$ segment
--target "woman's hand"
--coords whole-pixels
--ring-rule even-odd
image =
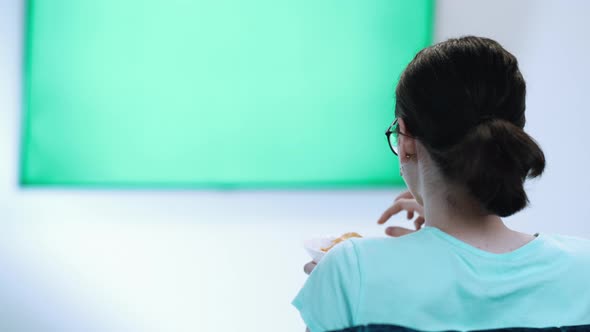
[[[403,227],[393,226],[386,228],[385,233],[390,236],[398,237],[412,233],[420,229],[425,222],[423,215],[423,207],[419,205],[413,196],[409,191],[406,191],[395,198],[393,205],[386,210],[378,220],[378,224],[383,224],[394,215],[402,211],[407,211],[407,218],[410,220],[417,216],[414,222],[415,230],[408,229]],[[317,265],[313,260],[304,265],[304,272],[309,275]]]
[[[391,236],[398,237],[412,233],[420,229],[425,222],[423,215],[424,214],[423,207],[419,205],[413,196],[409,191],[406,191],[395,198],[393,205],[386,210],[378,220],[378,224],[383,224],[394,215],[402,211],[407,211],[407,219],[412,220],[416,214],[417,216],[414,222],[415,230],[408,229],[403,227],[395,226],[386,227],[385,233]]]

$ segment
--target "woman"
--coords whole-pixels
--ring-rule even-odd
[[[522,130],[525,124],[525,82],[519,70],[516,58],[493,40],[475,37],[464,37],[443,42],[427,48],[418,53],[402,74],[396,90],[395,120],[387,133],[392,151],[400,157],[401,173],[410,191],[398,198],[379,220],[381,224],[394,214],[406,209],[409,219],[417,212],[416,232],[399,228],[388,228],[388,234],[402,237],[349,240],[335,247],[317,266],[294,301],[310,331],[317,332],[370,324],[391,324],[426,331],[491,329],[509,327],[543,327],[590,324],[590,240],[566,236],[543,234],[530,235],[509,229],[501,219],[522,210],[528,202],[523,186],[525,179],[540,176],[545,166],[544,154],[536,142]],[[315,265],[307,264],[308,271]]]

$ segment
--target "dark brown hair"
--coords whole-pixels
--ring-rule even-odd
[[[427,149],[445,177],[454,183],[464,186],[470,195],[480,202],[485,211],[504,217],[516,213],[527,205],[528,199],[523,186],[525,179],[538,176],[543,172],[545,165],[544,154],[536,142],[524,132],[526,84],[518,67],[517,59],[499,44],[491,39],[469,36],[443,42],[420,51],[403,72],[396,90],[395,116],[404,120],[409,134],[417,138]]]

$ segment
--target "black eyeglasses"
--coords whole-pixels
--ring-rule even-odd
[[[399,135],[410,136],[400,132],[397,128],[398,121],[396,118],[394,121],[389,127],[385,133],[390,148],[393,153],[397,156],[398,156],[397,137]]]

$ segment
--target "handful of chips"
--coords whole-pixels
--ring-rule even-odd
[[[353,238],[361,238],[362,236],[355,232],[350,232],[342,235],[338,237],[336,236],[319,236],[313,237],[304,241],[304,247],[313,260],[314,262],[318,263],[328,251],[338,244],[348,239]]]
[[[348,232],[350,233],[346,233],[339,237],[333,240],[331,245],[327,247],[321,248],[319,249],[323,252],[327,252],[339,243],[351,238],[362,238],[362,236],[355,232]]]

